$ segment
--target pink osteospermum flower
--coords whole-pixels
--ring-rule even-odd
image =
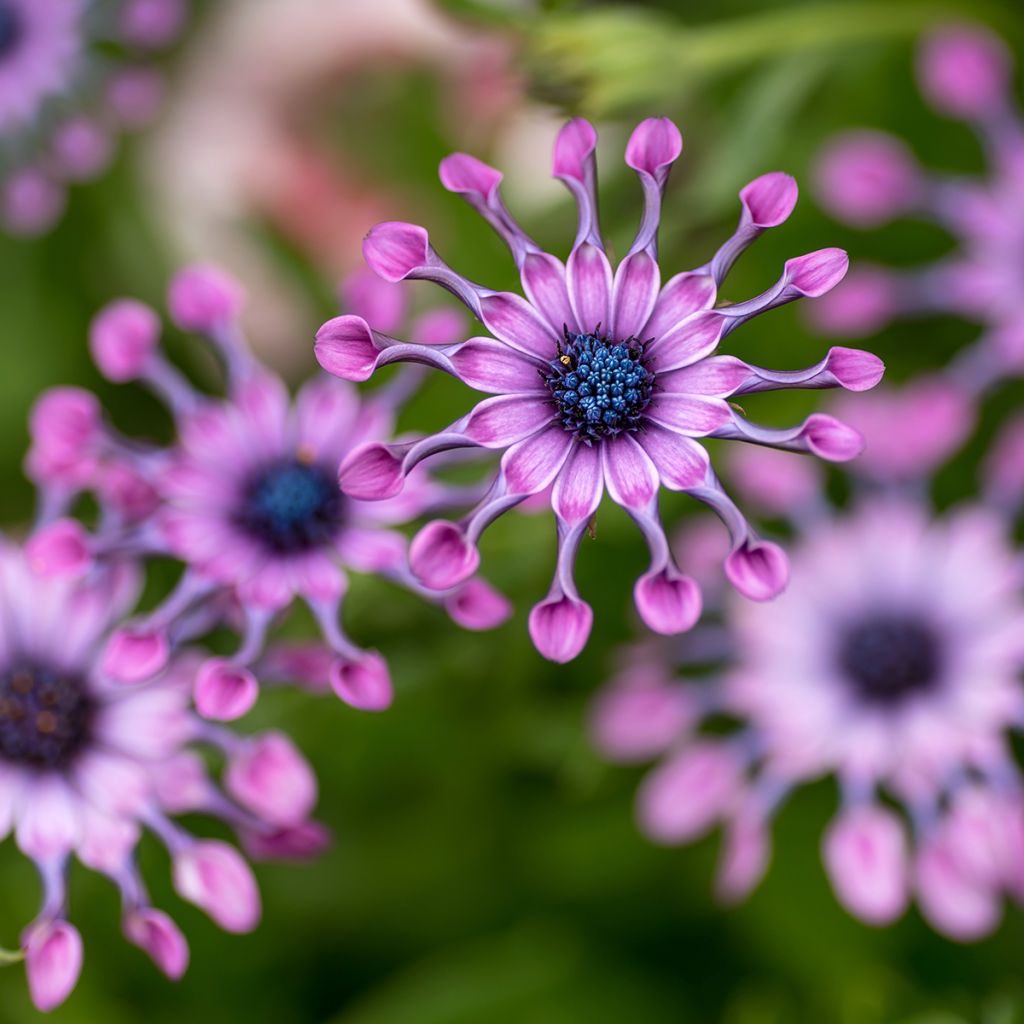
[[[11,234],[38,235],[51,227],[63,211],[67,185],[97,177],[110,162],[115,136],[149,121],[158,106],[162,90],[160,75],[142,62],[153,50],[171,43],[182,27],[186,10],[184,0],[120,0],[103,6],[91,0],[0,0],[0,222]],[[108,43],[114,43],[128,60],[111,60]]]
[[[520,270],[525,297],[478,286],[449,267],[433,249],[425,228],[403,223],[380,223],[367,237],[363,251],[370,266],[385,280],[427,279],[441,285],[459,297],[490,333],[453,346],[428,346],[398,342],[360,318],[346,315],[323,325],[315,347],[322,367],[345,380],[364,381],[379,367],[399,361],[420,362],[448,372],[489,397],[443,431],[418,441],[362,446],[342,465],[340,477],[345,492],[362,499],[392,498],[423,459],[457,447],[502,451],[501,468],[486,499],[461,522],[432,521],[411,544],[411,569],[428,586],[446,588],[466,578],[478,566],[478,537],[501,513],[548,488],[558,525],[558,567],[550,593],[530,614],[530,632],[542,655],[567,662],[581,651],[591,630],[592,610],[579,596],[573,578],[574,556],[606,490],[635,519],[651,549],[651,565],[634,587],[637,606],[647,625],[661,633],[683,632],[700,616],[700,589],[674,564],[658,515],[659,489],[683,490],[711,506],[724,520],[733,539],[725,570],[735,585],[755,600],[771,597],[785,584],[786,558],[775,545],[761,541],[717,482],[699,437],[736,439],[843,460],[858,454],[860,437],[831,416],[816,414],[792,429],[769,429],[748,422],[728,399],[753,392],[791,388],[871,388],[882,374],[881,362],[868,353],[838,347],[808,370],[775,372],[714,353],[724,337],[753,316],[801,297],[823,295],[841,279],[847,267],[846,253],[830,248],[788,261],[781,279],[765,293],[744,303],[716,306],[718,287],[738,257],[761,233],[785,221],[796,202],[796,183],[784,173],[767,174],[743,188],[740,227],[705,266],[662,282],[656,240],[664,185],[683,144],[676,125],[664,118],[643,121],[627,145],[626,161],[639,175],[645,202],[641,226],[628,254],[613,271],[598,228],[594,128],[578,118],[562,129],[554,149],[554,173],[573,193],[579,208],[579,229],[568,263],[542,251],[513,220],[500,197],[501,173],[468,155],[452,154],[440,166],[442,184],[465,197],[507,243]]]
[[[42,906],[35,920],[22,933],[22,947],[32,999],[40,1010],[50,1010],[65,1000],[76,984],[82,963],[82,939],[68,919],[67,875],[72,854],[90,869],[107,875],[121,891],[124,934],[174,980],[184,974],[189,956],[187,941],[168,915],[151,904],[134,855],[144,829],[158,836],[171,853],[175,887],[183,898],[199,905],[225,930],[244,933],[255,927],[260,916],[259,892],[251,870],[239,852],[226,842],[194,837],[173,819],[184,813],[207,813],[229,824],[247,847],[260,854],[315,854],[326,842],[326,831],[309,817],[318,791],[314,774],[290,741],[279,732],[243,737],[206,723],[189,710],[191,655],[180,654],[148,684],[128,689],[107,677],[102,665],[105,642],[138,597],[140,578],[134,567],[118,561],[78,579],[38,575],[24,551],[0,538],[0,834],[12,833],[17,846],[37,867],[43,883]],[[206,746],[222,752],[227,764],[223,789],[210,778],[200,751]]]
[[[980,937],[997,926],[1003,895],[1024,900],[1024,779],[1012,756],[1008,738],[1024,723],[1024,698],[1018,678],[1024,659],[1021,563],[997,517],[973,507],[937,521],[917,502],[880,496],[866,501],[853,513],[809,527],[794,552],[792,583],[784,596],[769,606],[735,602],[725,612],[730,664],[704,682],[671,679],[677,665],[664,649],[628,662],[595,706],[592,724],[598,746],[617,760],[662,759],[643,784],[636,804],[641,828],[657,842],[685,844],[720,824],[725,831],[718,884],[722,898],[737,899],[757,885],[770,859],[770,819],[788,792],[823,775],[837,778],[843,806],[823,837],[823,860],[837,897],[850,912],[868,923],[883,925],[901,916],[913,896],[934,928],[961,941]],[[704,722],[724,714],[740,724],[729,736],[701,728]]]
[[[898,270],[867,264],[855,267],[842,285],[809,312],[816,326],[838,337],[859,337],[873,333],[895,319],[934,314],[954,314],[982,324],[985,330],[978,342],[960,355],[950,371],[956,382],[974,396],[1004,378],[1024,373],[1024,334],[1019,280],[1024,270],[1024,205],[1021,201],[1021,183],[1024,178],[1024,132],[1011,95],[1012,60],[1005,45],[985,29],[958,24],[937,31],[923,40],[918,59],[918,81],[927,101],[941,114],[968,121],[978,132],[991,165],[987,179],[956,178],[926,171],[901,140],[878,131],[854,131],[837,138],[821,156],[816,175],[819,198],[837,218],[868,229],[902,215],[917,216],[940,223],[959,243],[955,250],[931,266]]]
[[[427,590],[408,573],[405,538],[393,528],[432,510],[467,501],[464,489],[439,483],[421,470],[406,493],[390,502],[363,502],[341,494],[336,468],[350,451],[367,441],[391,436],[396,411],[412,381],[405,377],[363,398],[353,387],[322,374],[307,382],[292,403],[284,383],[253,358],[237,323],[243,296],[235,282],[214,268],[194,267],[181,272],[170,285],[169,304],[176,326],[204,336],[224,360],[228,373],[228,397],[218,400],[198,393],[163,356],[159,347],[160,319],[152,309],[129,299],[111,304],[94,321],[90,343],[98,366],[111,380],[141,379],[170,405],[178,435],[169,449],[143,447],[124,439],[103,422],[93,398],[78,391],[59,390],[44,397],[32,418],[33,445],[26,465],[42,491],[42,527],[31,542],[34,554],[49,572],[74,572],[112,553],[158,554],[177,558],[187,566],[178,586],[161,606],[115,633],[107,653],[106,670],[126,682],[147,678],[162,666],[172,642],[183,633],[194,636],[226,615],[241,615],[243,640],[233,656],[206,661],[197,674],[195,696],[200,711],[213,719],[236,719],[254,704],[269,627],[298,598],[315,614],[329,652],[326,679],[342,699],[357,707],[379,711],[391,704],[392,688],[386,661],[377,652],[362,650],[347,637],[339,623],[348,570],[380,575],[443,605],[454,620],[471,629],[493,628],[509,614],[508,602],[480,579],[468,579],[442,593]],[[83,489],[98,495],[104,513],[95,536],[89,536],[66,514]],[[353,291],[353,300],[384,309],[391,286],[379,282]],[[428,340],[449,338],[452,328],[427,315],[416,326]]]

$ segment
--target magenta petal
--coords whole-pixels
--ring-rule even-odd
[[[95,395],[85,390],[72,387],[53,387],[42,392],[32,406],[29,417],[29,432],[34,444],[41,445],[63,457],[74,460],[84,457],[88,446],[100,437],[102,426],[102,409]]]
[[[754,227],[769,228],[780,225],[790,216],[798,198],[798,187],[796,182],[790,175],[780,172],[770,172],[748,183],[739,193],[742,204]]]
[[[818,463],[811,459],[794,458],[791,453],[756,445],[735,445],[730,453],[729,469],[736,486],[746,499],[757,505],[761,511],[784,519],[792,514],[793,509],[812,506],[819,498],[823,484]]]
[[[429,258],[429,236],[425,228],[404,222],[383,222],[372,228],[363,242],[363,254],[368,265],[386,281],[397,282],[405,279],[411,272],[427,263]]]
[[[566,596],[549,598],[533,607],[529,616],[529,631],[535,647],[542,656],[557,663],[566,663],[577,657],[587,643],[593,623],[593,613],[591,607],[584,601]]]
[[[658,337],[678,326],[685,319],[695,313],[708,309],[715,304],[716,292],[715,281],[710,275],[690,272],[677,275],[669,280],[661,290],[651,317],[643,331],[644,341],[648,337]]]
[[[828,353],[826,367],[835,377],[840,387],[853,392],[869,391],[878,384],[884,374],[885,366],[881,359],[869,352],[842,347],[833,347]]]
[[[694,396],[727,397],[732,395],[751,377],[751,370],[745,363],[733,356],[712,356],[680,369],[659,374],[657,385],[663,392]]]
[[[41,576],[69,576],[81,574],[92,565],[92,556],[88,534],[76,520],[61,519],[41,528],[33,534],[26,544],[26,554],[33,572]]]
[[[230,757],[224,778],[226,789],[240,804],[259,816],[263,820],[277,826],[297,825],[306,819],[312,810],[317,798],[317,781],[309,764],[288,737],[278,732],[268,732],[256,736],[242,744]]]
[[[685,490],[703,485],[709,468],[709,460],[705,449],[698,443],[664,428],[650,424],[640,436],[640,442],[655,465],[664,486],[672,490]]]
[[[224,659],[214,658],[206,661],[200,668],[196,677],[193,694],[197,710],[205,717],[213,720],[227,721],[239,718],[248,712],[255,704],[259,691],[259,685],[254,675],[246,668],[234,664]]]
[[[622,434],[617,437],[606,439],[601,446],[604,477],[609,494],[615,502],[629,509],[645,509],[658,491],[659,475],[656,467],[640,444],[630,434]]]
[[[680,844],[690,842],[709,830],[718,819],[727,812],[739,793],[742,785],[741,766],[735,754],[721,742],[703,741],[694,744],[657,768],[644,780],[637,798],[637,813],[640,825],[645,834],[654,841],[665,844]]]
[[[838,899],[852,914],[869,923],[877,925],[887,924],[901,916],[905,910],[909,899],[909,864],[904,826],[894,813],[881,807],[862,807],[843,813],[829,828],[824,841],[823,854],[826,868]]]
[[[359,447],[346,458],[339,469],[338,480],[340,488],[347,496],[360,500],[379,500],[393,497],[401,492],[403,485],[402,460],[396,457],[387,445],[376,442]]]
[[[380,712],[390,707],[393,701],[393,689],[387,663],[377,652],[363,652],[358,661],[340,657],[332,666],[330,676],[331,686],[337,696],[351,707],[368,712]]]
[[[583,183],[586,179],[586,164],[597,146],[597,134],[592,124],[581,118],[572,118],[560,131],[555,141],[553,160],[553,174],[557,177],[568,177]]]
[[[606,330],[610,328],[611,299],[613,284],[612,272],[607,257],[601,249],[585,241],[571,254],[567,266],[567,279],[570,301],[581,330],[590,333],[596,332],[600,326]]]
[[[359,316],[343,315],[326,322],[317,332],[314,349],[315,357],[322,368],[332,375],[348,381],[359,382],[368,380],[373,373],[379,351],[374,342],[373,334],[367,322]]]
[[[205,333],[211,333],[231,323],[238,315],[244,300],[244,290],[237,280],[217,266],[195,265],[182,269],[171,281],[168,288],[167,302],[170,314],[175,323],[184,330]]]
[[[152,678],[166,666],[170,655],[170,645],[166,634],[161,631],[138,630],[125,627],[118,630],[112,635],[104,652],[102,662],[102,670],[109,678],[122,683],[137,683]]]
[[[805,297],[815,297],[825,294],[838,284],[846,274],[849,266],[849,259],[846,251],[836,248],[827,248],[788,260],[785,264],[785,274],[789,284]]]
[[[953,116],[971,119],[982,119],[999,111],[1006,101],[1009,92],[1013,61],[1012,56],[1005,44],[990,32],[974,25],[962,25],[940,30],[925,40],[918,58],[918,76],[922,90],[935,108]]]
[[[90,327],[89,338],[90,349],[94,362],[107,379],[117,382],[125,382],[136,378],[143,370],[156,349],[160,335],[160,319],[152,308],[138,301],[126,299],[116,301],[108,305],[95,317]]]
[[[556,352],[557,336],[550,324],[522,297],[511,293],[496,293],[480,300],[481,316],[486,326],[495,336],[511,347],[546,360],[552,358]]]
[[[459,588],[454,595],[446,600],[445,605],[450,616],[456,623],[466,629],[477,631],[490,630],[502,624],[511,616],[513,609],[511,604],[503,595],[484,580],[476,577],[469,580]]]
[[[682,321],[666,332],[656,336],[646,349],[648,367],[662,373],[690,365],[712,353],[719,344],[727,320],[714,310],[698,313]]]
[[[552,490],[551,503],[556,513],[571,526],[589,520],[599,506],[603,490],[603,481],[599,447],[577,444],[560,472]]]
[[[439,346],[452,345],[464,338],[466,334],[466,320],[462,314],[454,310],[441,308],[427,311],[410,325],[409,341],[414,344]]]
[[[655,176],[668,165],[674,163],[682,153],[683,141],[677,126],[668,118],[661,117],[644,119],[632,132],[625,151],[625,161],[631,169]]]
[[[757,886],[766,871],[770,855],[770,838],[761,814],[741,809],[726,825],[716,880],[716,894],[723,903],[736,903],[743,899]]]
[[[550,402],[539,396],[527,395],[504,395],[487,399],[477,405],[466,418],[464,429],[465,435],[484,447],[503,448],[532,435],[553,420],[555,411]]]
[[[644,685],[612,686],[598,696],[590,716],[590,729],[595,745],[604,757],[621,762],[642,762],[661,754],[689,730],[697,714],[693,696],[683,688],[659,684],[644,683]]]
[[[544,365],[499,342],[483,338],[474,338],[459,347],[451,356],[451,361],[460,378],[469,386],[480,391],[497,394],[536,392],[546,392],[540,372],[544,369]]]
[[[564,264],[555,257],[546,253],[528,253],[524,258],[521,275],[525,292],[533,306],[540,311],[557,334],[561,334],[564,326],[568,326],[571,330],[579,330],[569,301]]]
[[[923,914],[935,928],[951,938],[961,941],[975,941],[990,933],[997,925],[1001,916],[1000,890],[991,881],[973,876],[959,864],[952,850],[941,835],[928,840],[918,853],[914,867],[916,893]]]
[[[861,337],[872,334],[884,327],[897,312],[901,286],[892,272],[860,263],[834,290],[808,307],[807,317],[816,330],[833,336],[850,337]]]
[[[624,339],[638,336],[648,322],[658,296],[660,281],[660,272],[657,262],[645,251],[639,251],[625,258],[617,269],[614,278],[610,332],[615,338]]]
[[[669,392],[656,393],[646,411],[646,416],[658,424],[688,436],[706,436],[730,421],[731,413],[728,404],[720,399]]]
[[[815,174],[817,191],[824,206],[834,215],[850,223],[863,227],[877,227],[915,205],[924,186],[914,156],[903,141],[885,133],[873,131],[857,131],[844,134],[831,142],[819,159]]]
[[[26,971],[31,999],[36,1008],[42,1012],[48,1012],[65,1002],[77,984],[83,962],[83,944],[78,930],[66,920],[45,921],[30,928],[24,944]]]
[[[1024,501],[1024,415],[1018,414],[1009,419],[1001,428],[991,444],[984,462],[984,478],[986,487],[995,498],[1007,508],[1016,507]]]
[[[375,329],[390,334],[397,330],[404,320],[407,308],[406,290],[394,283],[385,281],[368,269],[364,268],[347,275],[340,287],[342,307],[345,311],[361,318],[368,323],[372,323]]]
[[[252,931],[258,923],[261,913],[259,892],[251,870],[238,852],[226,843],[216,840],[203,840],[192,843],[175,856],[173,871],[174,884],[179,895],[203,909],[223,930],[234,933],[244,933]]]
[[[748,540],[726,557],[725,572],[732,585],[748,598],[758,601],[768,600],[778,595],[787,585],[789,577],[789,566],[787,557],[781,548],[773,542]]]
[[[170,980],[177,981],[184,975],[189,963],[189,948],[185,937],[167,914],[152,907],[145,907],[128,912],[123,923],[123,930],[128,940],[145,951],[157,966]]]
[[[246,852],[252,860],[307,861],[317,857],[331,846],[331,833],[325,826],[315,821],[305,821],[295,826],[280,828],[270,831],[255,831],[242,834],[241,838]]]
[[[409,564],[415,576],[428,587],[439,590],[446,590],[463,582],[476,572],[480,559],[479,552],[475,545],[467,539],[462,529],[455,524],[444,520],[435,520],[422,528],[412,541],[409,552]]]
[[[819,413],[810,415],[804,424],[802,431],[810,451],[814,454],[829,461],[839,462],[848,461],[859,455],[864,447],[863,439],[859,432],[831,416]]]
[[[634,588],[634,599],[637,610],[645,624],[653,631],[665,635],[674,635],[685,632],[694,626],[701,614],[702,600],[700,589],[692,579],[664,570],[650,571],[638,578]]]
[[[443,186],[449,191],[456,193],[478,193],[485,202],[491,200],[499,187],[503,177],[502,173],[472,156],[461,153],[453,153],[441,160],[439,174]]]
[[[548,428],[514,445],[503,456],[501,465],[510,494],[534,494],[552,484],[569,454],[574,443],[572,435],[563,429],[559,424]]]

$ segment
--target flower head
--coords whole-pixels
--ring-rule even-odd
[[[244,342],[238,319],[244,296],[234,280],[214,268],[193,267],[182,271],[169,286],[170,314],[179,328],[204,335],[227,366],[227,396],[222,399],[199,393],[163,355],[159,345],[160,321],[153,309],[131,300],[116,301],[96,316],[91,335],[92,352],[100,369],[112,380],[141,379],[169,404],[178,434],[169,448],[150,447],[124,438],[105,422],[92,395],[63,388],[43,396],[33,416],[28,470],[42,490],[44,525],[31,542],[35,556],[53,572],[71,572],[117,553],[166,555],[187,566],[174,592],[158,608],[117,630],[107,647],[107,672],[127,683],[148,678],[162,667],[176,638],[201,634],[219,621],[241,622],[242,641],[234,656],[207,660],[196,674],[195,697],[199,711],[216,720],[243,715],[256,699],[269,626],[298,598],[316,615],[330,657],[305,663],[322,674],[312,682],[331,686],[347,703],[374,711],[389,706],[392,690],[387,666],[380,654],[358,648],[340,628],[340,611],[349,569],[387,577],[444,605],[454,619],[469,628],[491,628],[509,613],[504,599],[479,579],[462,581],[440,594],[426,590],[407,572],[405,538],[393,528],[431,509],[464,500],[460,489],[441,485],[421,470],[406,493],[391,502],[363,502],[340,493],[336,467],[355,446],[390,435],[396,410],[411,382],[406,376],[364,398],[351,386],[322,374],[306,383],[292,402],[284,383],[257,361]],[[95,536],[88,536],[66,514],[75,496],[85,489],[98,495],[104,514]],[[352,299],[382,309],[391,286],[376,282]],[[444,326],[430,320],[417,326],[428,335]]]
[[[828,517],[806,527],[794,551],[793,578],[787,593],[768,606],[733,601],[725,610],[726,638],[719,637],[717,657],[726,661],[710,678],[685,678],[709,660],[707,645],[672,653],[651,649],[631,658],[595,705],[592,722],[597,743],[607,756],[620,760],[662,759],[638,792],[637,812],[642,829],[657,842],[686,843],[720,824],[725,832],[718,887],[723,898],[739,898],[756,886],[769,861],[771,818],[789,792],[826,775],[837,779],[843,804],[823,837],[823,860],[837,897],[849,911],[868,923],[886,924],[902,914],[913,896],[933,926],[956,939],[974,939],[996,927],[1003,897],[1024,898],[1024,777],[1011,756],[1008,736],[1024,722],[1024,697],[1017,677],[1024,660],[1024,599],[1019,561],[998,518],[973,506],[936,520],[917,502],[883,495],[867,499],[852,513]],[[727,736],[705,724],[724,715],[738,724]],[[685,677],[673,679],[678,662]]]
[[[251,931],[260,917],[259,894],[250,867],[233,845],[193,836],[173,819],[186,812],[212,815],[230,826],[246,846],[268,845],[286,834],[307,833],[319,837],[307,847],[310,855],[322,848],[327,834],[309,816],[316,799],[316,781],[308,765],[288,739],[278,732],[246,737],[207,724],[190,710],[190,684],[195,658],[187,652],[178,653],[146,685],[126,689],[103,670],[104,652],[112,631],[135,604],[141,580],[136,566],[118,560],[78,578],[38,574],[30,554],[0,539],[0,828],[37,867],[44,887],[41,911],[21,936],[32,1001],[43,1011],[62,1003],[74,988],[82,965],[82,938],[68,919],[67,874],[72,853],[90,869],[107,875],[121,891],[124,936],[147,952],[168,977],[180,978],[188,963],[188,943],[170,918],[151,904],[134,855],[144,829],[158,837],[171,853],[176,888],[182,897],[201,906],[227,931]],[[200,752],[207,747],[225,756],[227,767],[223,788],[211,779]]]
[[[606,492],[635,519],[650,546],[651,564],[634,587],[637,609],[651,629],[670,634],[690,628],[700,614],[700,590],[672,559],[657,512],[660,488],[685,491],[711,506],[725,522],[733,539],[725,570],[736,586],[753,599],[771,598],[786,582],[786,559],[778,547],[760,540],[716,480],[700,437],[730,438],[843,460],[860,451],[859,435],[831,417],[817,413],[791,429],[768,429],[749,422],[728,400],[752,392],[794,388],[871,388],[882,374],[881,362],[868,353],[835,347],[817,364],[803,371],[770,371],[715,352],[723,338],[752,317],[796,299],[824,294],[842,278],[848,264],[844,252],[829,248],[787,261],[780,280],[761,296],[732,305],[716,305],[719,286],[738,257],[761,233],[785,221],[796,202],[796,183],[784,173],[765,174],[742,189],[739,228],[706,265],[662,281],[656,246],[663,190],[683,143],[675,125],[666,119],[650,119],[637,126],[626,149],[626,162],[640,177],[645,208],[634,243],[616,268],[609,261],[598,225],[594,128],[579,118],[565,125],[554,146],[554,173],[575,197],[580,215],[577,236],[567,263],[544,251],[516,224],[501,198],[501,173],[464,153],[448,156],[440,166],[441,184],[464,197],[507,242],[521,275],[524,295],[500,292],[475,284],[448,266],[434,250],[424,227],[391,221],[374,227],[363,244],[366,261],[385,280],[427,279],[456,294],[490,333],[455,345],[427,346],[397,341],[358,316],[342,316],[323,325],[315,346],[321,366],[345,380],[366,381],[378,367],[401,361],[421,362],[449,373],[490,396],[438,434],[401,443],[362,445],[341,464],[341,486],[353,499],[391,499],[422,460],[449,449],[478,448],[502,452],[500,469],[485,500],[459,523],[437,520],[423,529],[410,547],[411,569],[427,587],[451,587],[468,577],[478,565],[477,541],[490,522],[525,499],[548,489],[558,526],[559,551],[552,591],[530,614],[530,633],[541,654],[560,662],[577,656],[591,631],[591,610],[577,592],[573,576],[574,555]]]
[[[104,6],[88,0],[0,0],[0,185],[0,222],[11,233],[31,235],[45,231],[61,216],[68,184],[97,177],[110,161],[114,139],[119,132],[139,126],[151,117],[160,99],[161,85],[159,75],[137,61],[169,43],[179,33],[185,12],[183,0],[121,0]],[[133,63],[114,63],[101,49],[113,42]]]
[[[811,311],[814,325],[838,337],[858,337],[873,333],[894,319],[946,313],[981,323],[984,329],[979,341],[958,356],[947,375],[970,398],[1008,376],[1018,376],[1024,369],[1024,332],[1021,328],[1022,303],[1019,282],[1024,269],[1024,210],[1019,199],[1024,170],[1021,125],[1011,99],[1012,64],[1008,48],[985,29],[968,25],[950,25],[923,39],[916,68],[919,85],[928,103],[940,114],[969,122],[979,135],[991,164],[987,178],[979,179],[928,172],[900,139],[877,131],[853,131],[837,138],[821,155],[816,175],[819,198],[835,216],[853,225],[871,228],[900,216],[921,217],[940,224],[956,239],[957,247],[935,264],[918,269],[891,269],[870,264],[856,266],[843,284]]]

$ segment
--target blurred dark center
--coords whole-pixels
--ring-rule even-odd
[[[866,619],[852,625],[843,638],[837,655],[841,669],[859,697],[867,702],[886,705],[899,703],[909,696],[931,690],[939,681],[942,655],[939,637],[931,627],[915,617],[888,616]]]
[[[6,0],[0,0],[0,61],[14,51],[22,36],[23,32],[22,15],[15,5]]]
[[[89,742],[96,706],[82,678],[63,672],[26,664],[0,673],[0,760],[40,770],[59,770],[67,766]]]
[[[643,360],[644,345],[636,339],[612,340],[597,334],[574,334],[566,329],[557,358],[550,361],[549,370],[542,375],[554,399],[563,427],[587,444],[628,431],[634,431],[639,427],[642,415],[651,398],[654,376],[645,366]]]
[[[246,483],[234,518],[237,525],[253,538],[277,554],[290,554],[304,552],[330,543],[338,531],[343,511],[343,500],[335,476],[323,466],[294,459],[287,459],[262,467],[253,474]]]

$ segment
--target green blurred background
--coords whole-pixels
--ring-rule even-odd
[[[832,899],[819,862],[819,840],[836,798],[830,783],[802,791],[780,814],[773,869],[747,904],[727,911],[716,906],[710,892],[717,837],[682,850],[656,849],[635,832],[630,799],[640,772],[605,767],[587,746],[586,702],[606,677],[614,648],[634,635],[630,586],[645,562],[642,541],[622,515],[605,506],[597,539],[585,542],[580,558],[580,589],[595,608],[595,634],[583,655],[567,668],[546,664],[527,643],[525,612],[546,591],[555,553],[548,516],[505,516],[485,538],[484,571],[514,599],[518,614],[494,635],[462,634],[433,608],[376,581],[357,580],[346,611],[351,635],[388,654],[397,686],[397,704],[384,716],[359,715],[334,701],[286,691],[267,694],[244,727],[280,726],[292,733],[320,771],[322,816],[337,833],[334,850],[313,866],[261,866],[265,922],[252,937],[228,937],[170,893],[166,857],[155,843],[144,845],[144,868],[155,898],[183,924],[193,948],[193,965],[181,985],[170,985],[119,935],[116,893],[103,879],[75,868],[72,912],[86,939],[86,966],[79,989],[53,1019],[66,1022],[270,1022],[277,1024],[563,1024],[597,1022],[764,1024],[1009,1024],[1024,1020],[1024,914],[1014,908],[993,938],[966,948],[936,937],[913,912],[896,927],[877,932],[845,916]],[[911,76],[914,37],[931,22],[951,16],[982,17],[1022,52],[1024,16],[1018,4],[698,3],[497,5],[454,0],[435,7],[433,17],[505,48],[518,105],[546,114],[584,113],[602,124],[603,226],[621,252],[639,211],[638,188],[619,160],[628,129],[638,117],[668,113],[680,123],[687,144],[666,204],[662,264],[671,272],[702,263],[732,228],[741,184],[765,170],[787,169],[806,186],[796,214],[745,257],[727,283],[726,298],[746,298],[774,280],[785,258],[827,245],[845,245],[853,256],[904,265],[934,259],[952,242],[933,226],[904,222],[868,235],[837,226],[816,208],[808,186],[811,158],[833,131],[866,124],[898,131],[930,167],[980,172],[983,158],[970,132],[927,111]],[[74,191],[66,220],[41,241],[0,241],[0,515],[12,532],[23,529],[31,513],[32,491],[21,475],[26,413],[40,388],[66,382],[96,388],[125,430],[166,438],[169,428],[156,405],[132,387],[111,388],[91,368],[85,346],[88,321],[99,304],[127,293],[157,302],[182,249],[169,239],[144,136],[125,148],[106,179]],[[356,180],[394,197],[393,216],[422,221],[449,262],[494,287],[516,287],[511,262],[483,223],[435,182],[436,163],[448,151],[468,145],[435,66],[390,57],[365,61],[319,92],[299,123]],[[312,368],[311,334],[334,310],[335,274],[256,203],[238,229],[300,300],[304,327],[270,347],[268,356],[296,379]],[[891,329],[872,341],[896,381],[942,362],[978,332],[970,323],[934,320]],[[729,340],[739,354],[771,366],[800,366],[824,351],[792,305],[752,324]],[[33,873],[9,841],[0,853],[4,900],[0,944],[11,947],[36,906]],[[940,505],[972,493],[978,454],[1016,395],[1008,387],[987,405],[977,440],[939,477]],[[420,430],[444,422],[471,399],[455,382],[434,378],[406,413],[403,425]],[[564,255],[574,232],[574,213],[567,199],[532,203],[522,219],[539,241]],[[189,84],[193,55],[228,3],[195,0],[196,22],[168,64],[173,93]],[[0,1022],[33,1021],[21,970],[0,973]],[[773,424],[794,420],[814,398],[776,394],[749,409]],[[183,338],[171,347],[201,378],[209,369]],[[364,0],[319,0],[320,8],[348,9],[356,23]],[[693,509],[673,499],[665,516],[677,522]],[[548,155],[520,153],[546,175]],[[498,160],[487,141],[472,141],[478,156]],[[338,266],[354,266],[358,251],[338,252]]]

